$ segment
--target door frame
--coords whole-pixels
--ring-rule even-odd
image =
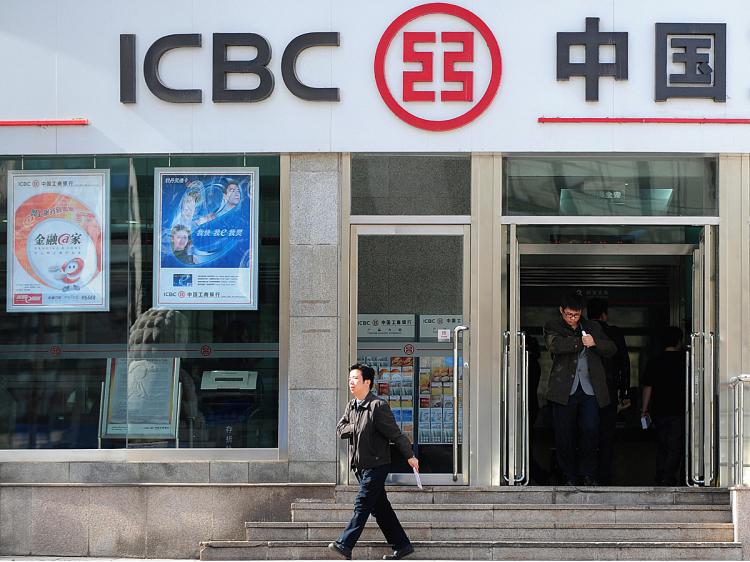
[[[348,329],[346,361],[353,365],[357,357],[358,256],[359,236],[457,236],[463,238],[463,260],[462,273],[463,291],[462,302],[464,325],[471,327],[471,281],[473,276],[471,254],[471,225],[463,223],[456,224],[455,219],[448,221],[434,221],[424,220],[419,224],[387,223],[381,218],[377,221],[350,224],[347,253],[348,269],[348,314],[346,314]],[[471,385],[472,372],[470,366],[472,358],[471,333],[470,329],[462,334],[462,354],[464,358],[462,398],[462,429],[461,470],[454,481],[453,473],[421,474],[422,483],[428,485],[469,485],[471,475],[470,452],[475,443],[469,421],[472,409],[471,396]],[[350,484],[355,484],[353,475],[346,465],[348,452],[345,443],[339,449],[340,468],[344,473],[340,481]],[[403,485],[416,485],[412,474],[391,473],[387,483]],[[348,402],[348,389],[342,377],[340,392],[345,398],[344,403]],[[414,356],[420,355],[420,345],[417,341],[414,346]]]
[[[695,281],[692,288],[693,294],[692,333],[701,333],[700,374],[700,387],[696,386],[698,395],[704,399],[699,405],[707,414],[699,417],[701,440],[692,448],[701,451],[699,458],[704,477],[687,485],[715,486],[718,475],[718,449],[719,429],[718,420],[719,398],[716,390],[719,380],[717,369],[718,361],[717,308],[719,285],[716,281],[718,271],[715,229],[719,222],[719,217],[625,217],[626,221],[621,222],[622,217],[502,217],[504,250],[501,256],[502,266],[505,272],[501,282],[501,295],[508,300],[506,317],[502,323],[505,333],[499,336],[510,340],[505,357],[505,346],[501,346],[499,385],[504,390],[500,407],[504,430],[498,435],[503,441],[498,445],[504,455],[499,481],[509,485],[525,485],[528,481],[529,458],[528,405],[525,400],[526,390],[525,374],[518,373],[527,363],[522,346],[512,344],[523,338],[520,328],[520,268],[522,255],[671,255],[684,256],[698,253],[701,257],[699,270],[693,275],[701,281],[698,295]],[[658,226],[694,226],[702,228],[700,244],[640,244],[612,245],[518,244],[517,226],[556,225],[618,226],[625,225]],[[688,449],[690,425],[686,425],[686,455],[695,456],[694,451]],[[701,310],[699,325],[696,324],[696,306]],[[695,392],[688,396],[694,400]],[[701,376],[706,371],[710,376]]]

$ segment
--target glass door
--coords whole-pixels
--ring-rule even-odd
[[[686,483],[691,486],[711,486],[715,480],[717,462],[716,441],[717,415],[715,406],[717,402],[716,387],[716,295],[714,237],[713,227],[707,225],[701,233],[699,243],[693,252],[692,277],[692,326],[686,360],[687,393],[686,428],[687,434],[685,455]]]
[[[351,360],[368,364],[376,369],[376,377],[373,392],[388,401],[397,423],[410,439],[419,459],[422,482],[428,484],[468,484],[468,454],[467,450],[468,406],[465,402],[469,385],[469,261],[470,227],[461,225],[356,225],[352,227],[350,245],[352,269],[350,292],[350,308],[354,321],[351,325]],[[415,478],[405,459],[393,448],[390,483],[415,484]]]

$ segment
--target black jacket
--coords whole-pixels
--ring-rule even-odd
[[[389,443],[394,442],[402,454],[407,460],[413,456],[412,447],[408,438],[400,429],[396,423],[392,412],[387,402],[369,392],[358,409],[355,398],[349,402],[345,411],[337,426],[337,433],[341,439],[349,439],[349,455],[351,468],[367,469],[391,463],[390,448]]]
[[[615,355],[611,357],[604,357],[603,362],[611,402],[616,402],[629,397],[630,385],[630,363],[628,351],[624,335],[621,329],[602,320],[596,320],[600,325],[606,336],[614,342],[617,348]]]
[[[607,406],[610,400],[602,358],[613,356],[617,350],[616,346],[604,333],[598,322],[581,319],[575,332],[560,316],[559,318],[547,322],[544,327],[544,338],[553,360],[546,397],[549,401],[565,405],[568,401],[572,384],[575,377],[579,353],[583,348],[581,328],[593,337],[596,345],[588,349],[588,359],[589,375],[599,407]]]

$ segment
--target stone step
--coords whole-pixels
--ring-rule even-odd
[[[732,521],[730,506],[718,505],[642,505],[552,504],[399,504],[394,508],[402,522],[485,522],[520,522],[603,523],[658,523],[703,522],[728,523]],[[292,504],[292,522],[346,522],[351,518],[352,505],[320,502],[297,502]]]
[[[575,542],[509,541],[414,541],[415,553],[407,559],[450,560],[742,560],[741,544],[732,542]],[[200,543],[200,560],[310,560],[338,558],[326,548],[329,541],[210,541]],[[353,554],[353,559],[378,560],[391,550],[382,542],[360,541]]]
[[[649,504],[680,505],[684,504],[697,505],[729,505],[729,491],[724,488],[650,487],[560,487],[483,487],[473,488],[442,486],[427,486],[422,490],[408,486],[387,486],[388,496],[391,503],[432,503],[436,504],[465,503],[532,504],[557,504],[568,503],[581,504],[642,505]],[[337,503],[352,504],[359,488],[355,486],[337,486],[335,490],[335,499]]]
[[[577,524],[569,523],[488,523],[484,524],[470,523],[428,523],[406,522],[404,527],[411,540],[418,541],[441,540],[445,541],[466,540],[493,541],[530,541],[539,540],[568,542],[572,541],[689,542],[732,542],[735,531],[731,523],[590,523]],[[345,524],[337,522],[246,522],[245,527],[247,541],[276,541],[333,540],[343,529]],[[381,531],[373,521],[367,524],[360,540],[378,541],[383,539]]]

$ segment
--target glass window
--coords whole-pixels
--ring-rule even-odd
[[[471,211],[470,200],[471,178],[471,159],[469,155],[358,154],[351,157],[351,215],[469,215]]]
[[[716,216],[718,212],[717,199],[717,162],[715,158],[687,157],[571,157],[560,158],[543,157],[509,157],[504,160],[504,193],[503,211],[505,215],[528,216]]]
[[[101,448],[143,447],[173,448],[177,442],[159,435],[136,434],[130,425],[143,421],[135,418],[151,410],[170,411],[169,392],[179,393],[177,431],[180,448],[272,448],[277,446],[278,424],[279,244],[279,157],[230,155],[226,156],[167,156],[33,158],[0,160],[0,215],[7,217],[8,170],[33,170],[109,168],[110,172],[109,214],[110,310],[106,312],[6,312],[7,301],[0,306],[0,329],[3,335],[0,359],[0,449],[83,449],[99,447],[101,403],[106,384],[109,412],[127,416],[126,428],[120,436],[102,439]],[[194,168],[259,167],[258,310],[170,310],[152,308],[154,233],[154,170],[158,167],[190,167]],[[144,364],[160,377],[169,375],[171,369],[159,367],[177,358],[180,367],[171,370],[176,387],[140,384]],[[127,365],[118,396],[114,377],[107,377],[108,365]],[[7,299],[7,260],[3,260],[0,276],[2,299]],[[0,235],[2,256],[7,256],[7,221]],[[124,391],[127,396],[118,412],[116,400]],[[140,399],[138,414],[133,406],[133,397]]]

